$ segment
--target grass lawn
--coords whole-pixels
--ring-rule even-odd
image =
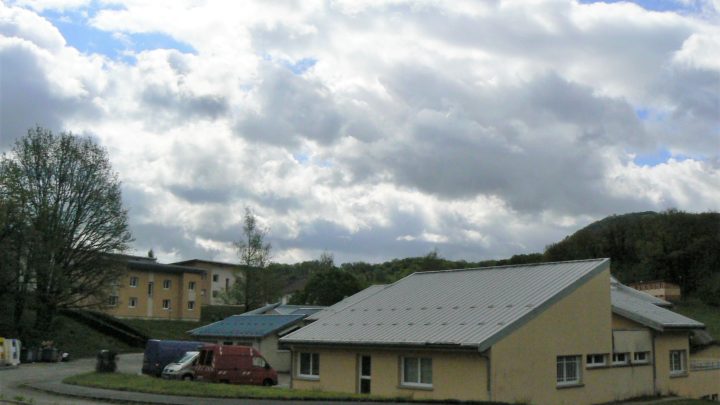
[[[695,399],[679,399],[677,400],[665,401],[660,404],[666,405],[664,404],[671,405],[706,405],[717,404],[717,402],[707,400]]]
[[[120,321],[137,329],[153,339],[186,340],[193,339],[186,331],[205,325],[201,322],[165,320],[151,320],[129,319],[119,319]]]
[[[312,390],[297,390],[285,388],[239,385],[166,380],[132,374],[110,373],[96,373],[92,372],[69,377],[64,380],[63,383],[108,389],[170,395],[231,398],[248,398],[316,400],[385,401],[413,401],[408,397],[401,397],[393,398]],[[494,402],[480,402],[484,404],[501,404]]]
[[[709,333],[717,340],[720,340],[720,308],[707,305],[697,300],[690,299],[676,304],[673,310],[681,314],[701,322],[705,324]]]

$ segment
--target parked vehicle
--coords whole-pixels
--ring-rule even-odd
[[[21,348],[21,344],[20,340],[16,339],[4,338],[0,337],[0,366],[17,366],[20,362]]]
[[[147,343],[143,358],[142,373],[160,377],[165,366],[178,358],[188,351],[197,350],[206,343],[195,341],[183,341],[150,339]]]
[[[167,379],[172,379],[193,380],[195,375],[192,367],[199,355],[199,351],[188,351],[180,358],[175,361],[170,363],[163,369],[162,378]]]
[[[244,346],[233,346],[209,344],[202,347],[196,364],[193,368],[195,372],[195,378],[199,381],[269,386],[278,384],[277,373],[255,348]]]

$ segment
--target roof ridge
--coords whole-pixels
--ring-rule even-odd
[[[545,262],[521,264],[505,265],[481,267],[462,268],[454,269],[438,270],[418,271],[410,274],[407,277],[418,274],[419,275],[433,273],[455,272],[470,271],[487,270],[511,268],[524,267],[529,267],[545,265],[549,265],[573,263],[600,262],[611,260],[608,258],[595,258],[593,259],[585,259],[566,261],[561,261]]]

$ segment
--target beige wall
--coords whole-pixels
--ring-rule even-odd
[[[397,350],[349,349],[303,349],[296,346],[293,350],[295,357],[292,384],[293,388],[353,393],[358,392],[358,363],[361,355],[371,355],[371,394],[384,396],[442,400],[447,399],[474,400],[487,400],[487,384],[486,361],[478,352],[454,352]],[[400,386],[400,360],[402,356],[432,358],[433,385],[432,389],[414,389]],[[303,351],[320,353],[319,380],[306,380],[297,376],[297,354]]]
[[[277,335],[273,334],[263,338],[259,345],[258,349],[264,357],[277,372],[290,372],[291,354],[289,350],[278,350],[278,339]]]
[[[191,320],[196,321],[200,319],[201,305],[198,295],[198,290],[201,283],[201,275],[193,273],[171,273],[128,270],[125,276],[121,278],[116,289],[116,294],[119,298],[116,306],[103,308],[105,312],[114,316],[128,318],[181,320]],[[130,281],[133,276],[138,278],[137,287],[130,287]],[[170,300],[170,310],[163,309],[162,304],[165,299]],[[148,285],[151,281],[154,285],[152,298],[148,294]],[[196,283],[195,291],[188,291],[190,280]],[[188,301],[195,301],[195,306],[193,310],[188,309]],[[164,280],[170,280],[170,289],[163,288]],[[129,307],[132,297],[136,298],[136,307]]]
[[[677,377],[678,376],[671,377],[670,372],[670,350],[686,350],[686,370],[689,369],[689,340],[689,336],[688,332],[681,332],[679,333],[666,333],[656,336],[655,341],[655,357],[657,377],[657,388],[660,393],[665,394],[676,393],[686,388],[689,373],[685,373],[685,375]]]

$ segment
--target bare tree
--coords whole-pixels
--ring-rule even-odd
[[[122,273],[121,268],[113,264],[106,254],[125,251],[131,239],[127,222],[127,211],[122,207],[120,183],[112,170],[106,151],[89,138],[81,138],[68,133],[54,134],[50,131],[39,127],[28,131],[27,136],[17,141],[11,152],[0,159],[0,196],[7,200],[20,202],[23,215],[12,215],[7,219],[17,228],[22,228],[22,253],[15,263],[18,267],[27,266],[27,277],[32,279],[34,303],[37,310],[36,329],[48,329],[59,308],[86,305],[103,299],[107,290]]]
[[[239,289],[235,295],[236,298],[241,298],[245,305],[245,309],[249,310],[263,303],[262,301],[267,298],[267,290],[272,288],[272,283],[268,283],[267,278],[271,276],[268,272],[264,271],[270,259],[271,244],[265,242],[266,230],[259,227],[256,217],[250,208],[246,207],[243,223],[243,239],[235,243],[242,268],[241,275],[237,282]],[[241,294],[243,297],[236,297]]]

